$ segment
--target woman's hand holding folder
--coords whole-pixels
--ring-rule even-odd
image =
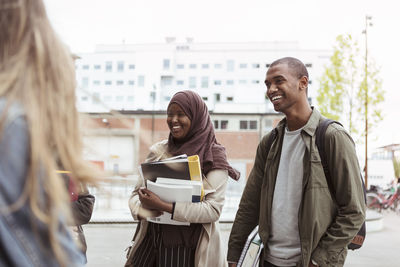
[[[155,210],[160,212],[159,216],[160,215],[165,211],[165,212],[172,213],[173,211],[173,204],[171,203],[165,202],[161,200],[158,196],[149,190],[145,188],[141,188],[138,192],[139,197],[140,201],[144,208],[152,210]]]

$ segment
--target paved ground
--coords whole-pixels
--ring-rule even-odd
[[[378,232],[367,233],[366,240],[362,249],[349,252],[345,266],[356,267],[385,267],[400,266],[400,216],[392,212],[384,212],[384,229]],[[84,227],[88,246],[88,267],[106,267],[123,266],[125,259],[125,249],[129,244],[134,232],[136,224],[91,224]],[[231,226],[228,222],[221,225],[223,240],[227,243]]]

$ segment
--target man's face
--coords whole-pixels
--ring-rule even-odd
[[[295,76],[293,71],[290,70],[287,64],[282,63],[274,66],[268,69],[265,82],[267,89],[266,95],[274,106],[275,111],[278,111],[286,114],[286,112],[292,108],[298,103],[301,96],[300,91],[300,79]]]

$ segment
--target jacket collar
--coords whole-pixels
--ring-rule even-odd
[[[304,132],[308,134],[309,136],[313,136],[315,133],[317,127],[318,127],[320,119],[322,118],[322,116],[318,110],[312,106],[312,113],[309,119],[303,128],[302,132]],[[280,121],[277,126],[278,132],[282,133],[287,123],[286,117]]]

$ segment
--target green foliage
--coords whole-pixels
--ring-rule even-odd
[[[368,87],[366,86],[365,75],[365,62],[360,52],[358,42],[349,35],[339,35],[336,39],[336,44],[328,66],[325,66],[323,74],[319,81],[320,85],[317,94],[317,103],[320,110],[323,115],[332,119],[341,121],[350,133],[356,140],[360,141],[362,136],[365,134],[363,130],[365,123],[365,96],[368,92],[368,122],[369,129],[375,127],[382,118],[382,112],[379,108],[379,104],[384,101],[384,92],[382,89],[382,82],[379,76],[379,70],[373,62],[369,62],[368,67]]]

